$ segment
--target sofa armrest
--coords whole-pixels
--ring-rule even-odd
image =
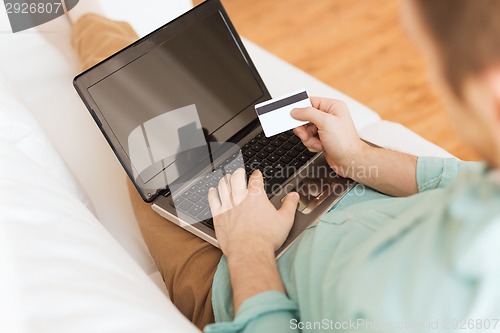
[[[364,129],[360,132],[360,136],[367,141],[382,147],[407,153],[419,156],[432,156],[448,158],[449,157],[454,157],[444,149],[429,141],[423,138],[411,130],[400,124],[388,121],[380,121]]]

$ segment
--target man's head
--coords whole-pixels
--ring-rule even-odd
[[[450,115],[461,137],[495,167],[500,167],[500,0],[405,0],[403,7],[403,19],[412,36],[421,48],[428,61],[432,77],[447,105]]]

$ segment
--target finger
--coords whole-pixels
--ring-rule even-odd
[[[307,124],[300,127],[294,129],[294,133],[300,138],[302,142],[310,151],[314,152],[318,152],[323,151],[323,147],[321,141],[318,136],[318,130],[316,126],[312,124]]]
[[[221,208],[221,204],[218,193],[217,189],[213,188],[210,188],[208,194],[208,199],[209,205],[212,215],[212,216],[216,216]]]
[[[308,133],[309,136],[312,137],[317,136],[318,134],[318,127],[315,125],[311,123],[304,125],[304,127]]]
[[[302,141],[307,141],[309,138],[309,132],[306,127],[305,125],[301,126],[300,126],[293,129],[294,134]]]
[[[302,141],[306,141],[312,136],[316,136],[318,132],[317,128],[314,124],[310,123],[294,128],[293,130],[296,136],[297,135]]]
[[[237,205],[243,201],[246,196],[247,190],[245,169],[239,167],[232,175],[230,181],[231,191],[234,204]]]
[[[252,173],[252,174],[249,180],[248,190],[251,195],[256,196],[266,192],[264,190],[264,182],[262,173],[258,170],[257,170]]]
[[[230,180],[231,176],[229,175],[225,175],[219,182],[218,189],[221,205],[223,209],[227,209],[232,207],[231,195]]]
[[[294,215],[295,217],[295,213],[300,198],[299,194],[296,192],[289,192],[283,201],[282,205],[279,210],[279,212],[283,214],[289,218],[293,220]]]
[[[318,137],[309,137],[305,140],[298,136],[309,151],[315,152],[319,152],[324,150],[321,141]]]
[[[313,107],[321,111],[337,116],[339,116],[349,112],[347,106],[344,101],[339,100],[320,97],[310,97],[311,103]]]
[[[303,142],[304,146],[306,146],[307,149],[312,152],[320,152],[324,150],[321,140],[317,137],[313,137],[315,138],[310,138],[307,142]]]
[[[293,118],[297,120],[306,121],[310,122],[314,124],[320,129],[324,122],[326,117],[328,117],[328,114],[315,108],[311,107],[306,107],[308,108],[298,108],[294,109],[291,111],[291,115]]]

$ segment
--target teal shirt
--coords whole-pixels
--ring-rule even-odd
[[[226,258],[222,257],[213,282],[213,305],[216,323],[206,327],[204,332],[291,332],[295,331],[382,332],[464,332],[464,328],[500,332],[500,224],[500,184],[483,164],[461,162],[455,159],[419,158],[417,166],[417,182],[420,193],[406,198],[392,198],[360,185],[354,189],[316,223],[308,228],[297,243],[278,259],[278,266],[287,294],[275,291],[263,292],[244,301],[236,317],[233,314],[232,297]]]

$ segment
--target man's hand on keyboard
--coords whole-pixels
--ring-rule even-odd
[[[278,211],[269,200],[264,189],[264,184],[262,173],[257,171],[250,176],[248,187],[245,178],[245,170],[240,168],[233,173],[222,178],[217,189],[211,188],[208,194],[208,198],[214,222],[214,226],[219,246],[227,257],[236,253],[250,255],[255,247],[266,248],[274,252],[283,244],[287,237],[293,224],[295,213],[299,198],[297,192],[289,193],[283,202],[282,206]]]

